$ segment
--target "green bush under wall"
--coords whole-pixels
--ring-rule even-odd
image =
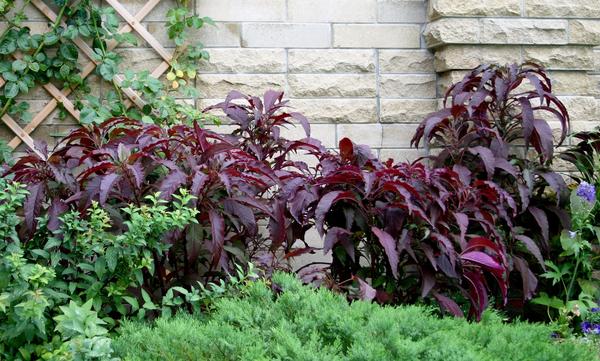
[[[290,276],[278,274],[273,281],[277,288],[262,282],[251,283],[240,297],[219,299],[209,314],[202,316],[181,315],[170,319],[162,318],[152,324],[135,322],[126,323],[115,343],[116,353],[126,361],[157,360],[165,361],[204,360],[403,360],[477,361],[508,360],[514,361],[595,360],[594,347],[581,342],[569,341],[558,342],[552,339],[550,328],[545,325],[520,323],[504,324],[496,314],[486,313],[481,323],[468,323],[464,319],[436,318],[428,309],[421,307],[384,307],[364,302],[348,303],[343,297],[326,290],[316,290],[302,285]],[[270,288],[283,289],[282,293],[274,292]]]

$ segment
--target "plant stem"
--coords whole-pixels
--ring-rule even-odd
[[[569,301],[571,298],[572,293],[574,285],[575,279],[577,278],[577,274],[580,263],[580,259],[578,256],[576,263],[573,274],[573,276],[571,279],[568,290],[567,291],[567,295],[566,302],[570,302]]]
[[[90,4],[89,10],[93,21],[92,22],[96,34],[96,38],[98,41],[100,48],[103,57],[106,57],[107,53],[107,51],[103,42],[100,36],[99,30],[96,21],[95,17],[93,15],[93,8]],[[124,100],[121,89],[119,88],[114,79],[111,82],[119,98],[120,102],[120,104],[124,104]],[[123,107],[122,111],[122,115],[125,115],[125,110]]]
[[[66,1],[65,4],[61,8],[51,28],[50,32],[53,32],[57,28],[61,21],[68,4]],[[15,98],[9,98],[0,111],[0,117],[4,116]],[[44,47],[44,41],[42,40],[40,44],[37,48],[32,55],[33,59]],[[23,76],[27,75],[30,69],[28,66],[23,73]]]

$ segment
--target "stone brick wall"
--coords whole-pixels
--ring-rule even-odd
[[[589,129],[599,125],[598,99],[600,95],[600,76],[599,52],[593,48],[600,43],[600,2],[585,0],[430,0],[428,12],[429,22],[424,32],[426,43],[435,55],[434,66],[438,76],[438,91],[462,77],[465,72],[481,63],[494,62],[506,63],[531,61],[542,64],[549,70],[555,91],[566,104],[572,118],[572,127],[574,131]]]
[[[327,146],[334,147],[342,137],[349,136],[376,149],[384,157],[392,156],[399,159],[414,158],[418,152],[414,150],[407,150],[416,123],[426,114],[436,109],[436,78],[433,66],[433,56],[425,47],[421,33],[426,20],[426,3],[421,0],[198,0],[197,11],[219,21],[217,32],[224,32],[228,34],[226,43],[206,43],[210,46],[211,62],[201,70],[198,88],[205,96],[201,104],[208,104],[223,97],[233,88],[256,94],[270,88],[284,89],[292,105],[309,117],[313,124],[313,134],[324,141]]]
[[[195,84],[202,96],[194,101],[200,108],[222,100],[229,90],[236,89],[246,93],[259,94],[270,88],[284,90],[292,105],[309,117],[313,124],[313,134],[333,148],[344,135],[371,146],[383,157],[393,157],[399,160],[414,158],[422,153],[407,148],[417,123],[429,112],[436,110],[439,97],[449,83],[462,77],[465,71],[485,62],[537,61],[547,66],[555,80],[556,88],[572,113],[575,131],[598,125],[598,102],[600,98],[600,49],[593,48],[600,43],[600,1],[594,0],[226,0],[192,0],[196,13],[214,18],[218,25],[203,29],[197,35],[209,50],[211,61],[201,65],[201,74]],[[135,70],[155,68],[161,60],[152,48],[142,42],[137,47],[119,47],[127,67]],[[166,11],[173,6],[172,0],[163,0],[141,23],[165,46],[172,48],[173,44],[168,41],[164,25]],[[59,119],[57,110],[32,136],[37,139],[51,140],[77,125],[72,118]],[[23,97],[31,102],[33,112],[40,109],[49,98],[43,89],[38,89]],[[29,26],[40,31],[47,25],[44,16],[32,8],[29,13]],[[145,0],[121,0],[133,14],[144,5]],[[95,95],[102,96],[109,88],[95,79],[93,86]],[[8,129],[0,125],[0,139],[9,139],[12,135]],[[292,129],[290,135],[299,134],[299,129]]]

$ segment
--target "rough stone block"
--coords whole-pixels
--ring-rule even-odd
[[[143,48],[122,48],[114,50],[121,56],[123,61],[121,65],[121,69],[131,70],[136,72],[144,70],[147,70],[151,72],[163,61],[162,57],[153,49]]]
[[[337,127],[338,141],[346,137],[350,138],[354,142],[358,144],[364,144],[370,147],[376,148],[380,148],[382,143],[382,125],[377,123],[373,123],[371,124],[338,124]]]
[[[596,20],[569,20],[569,40],[571,44],[598,45],[600,44],[600,21]]]
[[[381,96],[384,98],[413,98],[432,99],[436,97],[436,77],[434,74],[418,75],[400,75],[384,74],[380,76],[380,86]]]
[[[521,63],[521,54],[520,49],[512,46],[482,45],[449,45],[441,48],[435,52],[435,70],[438,72],[444,72],[450,70],[463,70],[475,68],[481,64],[490,63],[496,63],[505,64],[517,62]]]
[[[330,75],[316,74],[290,74],[288,78],[289,85],[292,96],[297,97],[374,97],[376,94],[376,79],[375,75],[368,74],[362,75],[355,74],[343,75],[334,74]]]
[[[550,1],[544,0],[525,0],[525,15],[529,17],[543,17],[564,18],[568,17],[579,18],[600,18],[600,2],[587,0],[554,0]]]
[[[558,98],[565,104],[569,114],[573,125],[577,123],[586,122],[597,122],[600,117],[599,101],[593,97],[571,96],[562,96]]]
[[[438,108],[437,100],[421,99],[381,99],[381,122],[388,123],[419,123],[430,113],[435,112]]]
[[[419,124],[383,124],[382,137],[382,148],[410,148],[410,142]]]
[[[209,61],[202,61],[200,64],[200,71],[210,73],[286,73],[286,55],[284,49],[255,49],[233,48],[215,48],[208,50],[210,57]]]
[[[336,137],[336,133],[335,124],[311,124],[311,137],[315,138],[321,141],[324,146],[328,148],[334,148],[337,146]],[[281,135],[287,139],[296,140],[302,139],[306,137],[306,134],[301,126],[296,126],[283,129]]]
[[[260,48],[267,47],[281,47],[288,48],[292,47],[303,48],[326,48],[330,46],[331,42],[331,29],[329,24],[293,24],[271,23],[243,23],[242,45],[245,47],[256,47]]]
[[[262,95],[266,91],[271,89],[278,90],[283,90],[285,86],[285,79],[284,75],[271,74],[267,75],[245,74],[203,74],[198,77],[196,86],[200,93],[203,97],[224,99],[231,90],[237,90],[245,94]]]
[[[446,44],[474,44],[479,43],[480,33],[480,23],[478,19],[444,18],[428,23],[424,31],[424,37],[428,47],[430,48],[440,46]]]
[[[383,73],[418,73],[422,72],[427,73],[434,73],[433,58],[432,53],[426,50],[379,50],[379,61],[380,71]]]
[[[378,22],[403,23],[426,23],[426,6],[424,0],[378,0],[378,14],[377,18]]]
[[[354,22],[374,22],[376,19],[376,0],[288,0],[288,21],[295,22]]]
[[[207,16],[217,21],[247,22],[248,21],[281,21],[285,20],[286,14],[286,9],[285,0],[202,0],[196,2],[197,13],[203,16]]]
[[[233,23],[218,23],[214,26],[207,26],[191,32],[190,37],[199,41],[206,47],[239,47],[241,43],[241,24]],[[173,41],[169,39],[166,30],[165,23],[159,23],[151,22],[146,24],[148,30],[163,46],[172,48],[176,46]]]
[[[419,158],[426,156],[428,154],[422,149],[408,149],[386,148],[382,148],[379,152],[379,158],[384,161],[390,158],[397,162],[412,162]]]
[[[457,70],[453,71],[449,71],[439,74],[438,73],[437,86],[437,92],[442,98],[446,93],[447,89],[453,84],[461,81],[468,72],[469,71],[463,70]]]
[[[481,16],[521,16],[521,0],[438,0],[430,0],[429,15],[431,19],[435,19],[441,17]]]
[[[337,48],[420,48],[420,25],[370,24],[334,24],[333,45]]]
[[[377,121],[377,99],[292,99],[289,104],[299,112],[305,115],[311,123],[372,123]]]
[[[303,49],[293,49],[288,51],[288,64],[290,73],[366,73],[375,71],[375,53],[373,50],[349,49],[326,49],[321,50]]]
[[[600,96],[600,90],[587,73],[583,71],[553,71],[549,74],[552,81],[553,88],[553,92],[558,95],[579,96]]]
[[[563,46],[559,47],[549,46],[536,46],[534,47],[524,47],[523,52],[523,60],[538,63],[551,70],[594,70],[593,48],[586,46]]]
[[[481,42],[487,44],[524,44],[547,45],[559,45],[568,43],[568,38],[567,34],[568,24],[568,20],[512,19],[482,19]]]

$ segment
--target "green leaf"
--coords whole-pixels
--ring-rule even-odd
[[[132,306],[132,311],[135,311],[139,309],[139,305],[138,301],[134,298],[129,296],[124,296],[123,299]]]
[[[40,69],[40,67],[38,63],[32,62],[31,64],[30,62],[28,66],[30,70],[34,72],[38,72]]]
[[[67,78],[71,70],[71,68],[67,65],[65,64],[61,66],[59,71],[60,75],[64,78]]]
[[[94,272],[95,272],[95,269],[93,265],[86,263],[79,263],[78,266],[81,269],[85,271]]]
[[[61,45],[60,49],[60,53],[62,57],[68,60],[75,61],[78,59],[78,55],[79,55],[76,47],[72,44],[66,44],[66,43]]]
[[[95,273],[97,274],[100,279],[103,278],[104,274],[105,274],[107,265],[106,266],[106,261],[104,257],[99,257],[94,264]]]
[[[40,249],[35,249],[31,250],[31,253],[36,255],[45,259],[47,259],[51,256],[50,255],[47,251]]]
[[[19,80],[17,83],[17,84],[19,88],[22,93],[27,93],[28,89],[27,83],[26,83],[23,81]]]
[[[16,74],[12,72],[7,71],[2,73],[2,76],[6,81],[11,82],[15,82],[19,79],[18,78]]]
[[[108,268],[110,272],[114,272],[117,266],[118,260],[118,251],[116,248],[112,247],[108,248],[105,255]]]
[[[27,67],[27,63],[19,58],[12,63],[12,68],[13,72],[20,72],[26,69]]]
[[[13,82],[7,82],[4,88],[4,93],[5,97],[10,99],[14,98],[18,95],[19,89],[17,83]]]
[[[52,32],[50,32],[45,34],[44,35],[44,44],[47,45],[52,45],[58,42],[59,38],[56,33]]]

